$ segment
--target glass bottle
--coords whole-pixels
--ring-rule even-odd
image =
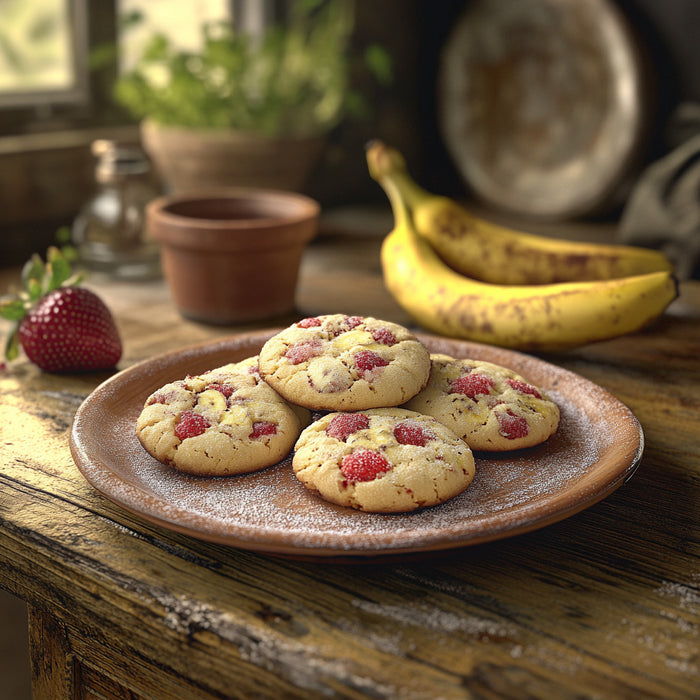
[[[105,274],[112,277],[132,280],[153,278],[160,275],[160,258],[158,245],[150,239],[146,230],[144,209],[148,202],[161,194],[153,178],[149,161],[141,148],[134,145],[120,144],[112,140],[100,139],[92,143],[91,151],[97,159],[95,174],[97,189],[88,202],[84,205],[73,223],[72,236],[81,263],[89,270]]]

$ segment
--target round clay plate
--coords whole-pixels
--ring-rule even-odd
[[[649,84],[643,69],[634,32],[615,3],[610,0],[520,0],[506,3],[499,0],[472,0],[459,17],[442,51],[438,90],[439,124],[447,149],[464,180],[474,194],[495,207],[534,218],[563,219],[592,213],[610,206],[639,162],[647,132]]]
[[[476,454],[476,477],[466,491],[446,503],[407,514],[370,514],[331,504],[308,492],[293,475],[289,459],[257,473],[229,477],[207,478],[181,474],[161,464],[145,452],[135,434],[135,423],[149,393],[169,382],[257,354],[273,329],[192,347],[144,361],[111,377],[87,397],[76,413],[71,435],[71,451],[78,467],[88,482],[111,500],[148,521],[194,537],[241,548],[295,557],[348,559],[431,552],[481,543],[523,533],[568,517],[607,496],[634,472],[643,451],[643,434],[639,423],[631,411],[605,390],[578,375],[527,355],[478,344],[419,335],[430,351],[489,361],[510,367],[547,391],[561,408],[561,424],[556,434],[540,447],[494,455]]]

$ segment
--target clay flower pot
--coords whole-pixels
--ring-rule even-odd
[[[294,310],[295,293],[302,253],[317,231],[320,205],[304,195],[283,191],[238,188],[186,195],[174,195],[157,198],[146,206],[146,220],[151,236],[160,243],[163,271],[175,304],[182,315],[193,320],[217,324],[228,324],[265,319],[283,315]]]
[[[142,142],[162,180],[166,183],[170,193],[189,193],[214,187],[250,187],[301,191],[322,155],[327,140],[326,135],[277,137],[269,137],[263,134],[227,129],[202,129],[160,125],[150,120],[144,120],[141,124]]]

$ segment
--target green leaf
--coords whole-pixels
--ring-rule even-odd
[[[116,45],[112,44],[103,44],[94,47],[88,55],[88,67],[93,70],[97,70],[107,66],[109,66],[116,62],[118,58],[118,50]]]
[[[82,272],[77,272],[68,278],[63,282],[63,286],[67,287],[70,286],[77,286],[84,281],[86,275]]]
[[[65,260],[72,264],[78,261],[78,251],[72,244],[72,233],[69,226],[62,226],[57,229],[55,237],[59,247],[61,255],[65,258]]]
[[[71,276],[72,270],[70,262],[66,259],[58,248],[51,246],[47,252],[48,266],[50,274],[47,292],[58,288]]]
[[[385,49],[381,46],[374,44],[367,47],[364,54],[365,63],[380,84],[387,85],[391,83],[393,79],[393,66],[391,58]]]
[[[72,237],[70,227],[66,226],[62,226],[57,229],[55,236],[57,242],[63,245],[71,243]]]
[[[69,245],[63,245],[60,250],[63,256],[70,264],[77,262],[79,257],[77,249],[73,246]]]
[[[26,291],[28,295],[31,302],[35,302],[44,295],[44,287],[43,280],[33,278],[28,281],[26,287]]]
[[[158,33],[151,38],[144,49],[143,60],[147,62],[150,61],[164,61],[169,59],[170,42],[169,39],[164,34]]]
[[[119,21],[119,29],[123,31],[131,29],[144,21],[145,17],[144,13],[140,9],[135,9],[120,16]]]
[[[19,321],[26,315],[26,307],[25,302],[20,299],[10,299],[12,300],[7,300],[0,303],[0,317],[10,321]]]
[[[15,328],[8,336],[5,347],[5,356],[8,361],[16,359],[19,354],[19,346],[20,348],[18,328]]]
[[[24,265],[21,274],[21,279],[23,288],[29,290],[30,280],[42,280],[45,272],[45,263],[39,255],[35,253]]]

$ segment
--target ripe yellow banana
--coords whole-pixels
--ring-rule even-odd
[[[409,175],[404,158],[398,151],[380,143],[385,152],[386,165],[383,177],[392,181],[394,187],[400,191],[412,215],[416,231],[427,239],[445,262],[458,272],[483,281],[499,284],[544,284],[558,282],[611,279],[659,271],[673,271],[673,266],[662,252],[641,247],[578,242],[525,233],[494,224],[472,214],[457,202],[447,197],[435,195],[420,187]]]
[[[371,175],[384,189],[391,203],[395,219],[395,228],[383,241],[381,257],[385,285],[401,307],[424,328],[438,334],[524,350],[559,350],[632,332],[644,326],[660,315],[677,294],[675,279],[671,273],[664,271],[611,280],[559,283],[544,285],[499,285],[478,281],[457,273],[443,262],[425,238],[417,234],[402,192],[391,178],[385,177],[388,156],[381,143],[368,146],[367,159]]]

